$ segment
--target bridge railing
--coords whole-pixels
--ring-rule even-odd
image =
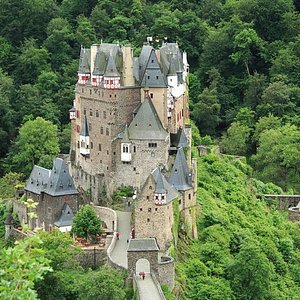
[[[151,276],[156,286],[162,300],[166,300],[165,296],[164,295],[160,285],[157,279],[155,274],[154,274],[152,271]]]
[[[137,300],[141,299],[141,292],[138,288],[137,280],[137,276],[135,274],[133,277],[133,287],[136,289],[137,293],[137,295],[136,293]]]

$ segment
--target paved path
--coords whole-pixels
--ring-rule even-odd
[[[118,231],[120,234],[119,240],[117,241],[113,251],[111,255],[112,260],[116,263],[122,266],[127,269],[128,268],[127,261],[127,247],[128,245],[127,240],[130,238],[131,230],[130,222],[131,218],[131,212],[123,212],[117,211],[118,225]],[[140,276],[137,276],[137,287],[139,291],[140,296],[140,300],[160,300],[162,299],[154,282],[151,276],[147,273],[145,280],[141,280]]]
[[[127,239],[129,239],[131,231],[130,221],[131,217],[131,213],[129,212],[123,212],[117,211],[118,225],[118,231],[120,234],[119,240],[117,241],[111,256],[114,262],[122,266],[127,269]]]
[[[137,285],[138,291],[139,289],[140,300],[160,300],[162,299],[158,291],[157,287],[154,282],[151,276],[150,275],[146,275],[145,280],[141,279],[140,276],[138,276],[136,277]]]

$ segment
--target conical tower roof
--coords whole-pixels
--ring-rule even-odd
[[[183,153],[183,148],[179,148],[177,152],[176,158],[172,170],[170,178],[169,176],[169,181],[177,190],[181,191],[186,190],[192,188],[191,183],[191,173],[188,167],[184,152]]]
[[[88,127],[87,118],[85,114],[84,118],[81,131],[80,135],[83,136],[89,136],[89,131]]]
[[[115,62],[112,55],[109,55],[108,61],[107,64],[106,70],[104,75],[108,77],[119,77],[120,75],[118,71],[117,70]]]

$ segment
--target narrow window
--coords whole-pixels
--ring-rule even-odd
[[[93,142],[91,142],[91,149],[93,149]]]
[[[100,111],[96,110],[96,117],[99,117],[99,112]]]
[[[153,98],[153,93],[150,93],[150,98],[154,99]]]
[[[109,136],[109,130],[110,129],[106,128],[106,135]]]
[[[147,222],[150,222],[150,218],[147,218]]]
[[[100,143],[98,146],[98,150],[101,151],[102,151],[102,148]]]
[[[103,118],[106,119],[106,111],[103,111]]]
[[[86,115],[86,109],[84,107],[84,115]]]
[[[188,198],[190,201],[191,197],[191,194],[188,194]]]
[[[142,208],[140,208],[140,211],[142,211]]]
[[[93,112],[91,108],[90,111],[90,116],[93,116]]]
[[[103,127],[100,128],[100,132],[102,135],[104,130]]]
[[[158,208],[155,208],[155,211],[158,211]]]

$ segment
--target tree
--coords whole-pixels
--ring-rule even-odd
[[[3,72],[0,67],[0,125],[0,157],[3,157],[7,153],[9,146],[10,141],[13,137],[15,133],[14,122],[15,116],[15,112],[11,104],[13,101],[14,90],[13,86],[13,82],[11,78]]]
[[[23,174],[12,172],[10,172],[6,174],[1,178],[0,179],[0,192],[1,198],[14,198],[16,195],[16,186],[22,184],[23,180]]]
[[[77,21],[78,23],[77,29],[75,35],[76,41],[81,45],[84,47],[89,47],[94,43],[97,41],[96,34],[94,29],[89,19],[83,16],[79,16]]]
[[[201,93],[198,98],[198,102],[194,106],[194,108],[191,114],[192,118],[196,123],[201,130],[201,133],[211,135],[215,134],[216,127],[219,125],[220,121],[219,113],[221,107],[217,96],[217,92],[215,88],[211,89],[205,88]]]
[[[244,29],[240,32],[234,37],[234,47],[235,51],[231,56],[232,60],[236,63],[244,63],[247,71],[248,76],[250,76],[250,66],[256,55],[257,56],[258,56],[259,52],[262,47],[263,43],[261,39],[257,35],[256,31],[251,28],[246,28],[248,29]]]
[[[50,55],[47,49],[38,47],[34,39],[27,39],[23,44],[20,50],[20,54],[16,60],[17,65],[16,66],[15,75],[18,79],[18,82],[23,84],[30,83],[34,83],[38,76],[44,71],[50,70],[50,64],[49,66],[50,59]]]
[[[50,121],[47,121],[40,117],[39,117],[34,120],[29,120],[21,126],[16,142],[9,155],[7,162],[12,164],[12,169],[23,173],[28,176],[35,164],[46,168],[52,168],[52,161],[59,152],[59,148],[58,131],[57,126],[53,125]]]
[[[294,94],[294,90],[292,86],[287,84],[283,81],[276,81],[271,83],[264,91],[262,95],[262,102],[257,107],[257,111],[258,115],[263,116],[267,116],[270,112],[276,116],[282,117],[283,115],[287,115],[292,116],[297,114],[297,105],[300,101],[299,96],[300,98],[299,92],[295,100]],[[298,91],[300,89],[297,87]]]
[[[259,145],[257,150],[257,154],[253,155],[252,158],[256,171],[256,176],[263,181],[271,181],[286,189],[291,188],[298,192],[300,191],[300,172],[299,168],[300,162],[300,131],[296,126],[287,124],[281,127],[273,129],[265,130],[259,135]]]
[[[228,269],[228,276],[231,282],[231,287],[234,292],[235,296],[239,299],[255,300],[262,299],[267,299],[270,293],[270,286],[271,278],[274,272],[272,265],[269,261],[266,256],[260,248],[253,242],[249,241],[242,245],[241,250],[237,255],[234,262]]]
[[[108,300],[112,299],[117,300],[121,300],[126,299],[125,297],[124,284],[122,279],[118,272],[110,268],[102,268],[98,271],[94,272],[91,271],[86,274],[85,275],[80,284],[79,295],[78,300],[88,300],[99,299]]]
[[[71,45],[74,40],[74,36],[70,25],[66,19],[60,18],[53,18],[49,23],[47,27],[47,38],[44,43],[46,47],[51,54],[51,61],[52,65],[55,70],[59,70],[62,66],[66,64],[71,60],[72,54],[72,49]]]
[[[101,229],[100,227],[102,223],[102,222],[97,216],[94,209],[90,205],[86,205],[82,207],[81,207],[77,214],[75,216],[73,220],[72,232],[76,235],[80,237],[85,237],[83,238],[88,239],[91,235],[92,237],[94,236],[101,233]]]
[[[227,131],[226,136],[225,134],[222,138],[221,145],[222,151],[223,151],[228,154],[237,155],[246,155],[248,150],[248,143],[251,129],[247,126],[241,124],[237,122],[233,122]]]
[[[0,249],[0,273],[1,277],[0,294],[0,298],[5,300],[12,299],[20,300],[23,299],[37,299],[37,295],[34,289],[34,282],[41,280],[44,274],[52,270],[49,265],[50,261],[44,257],[45,251],[40,248],[41,242],[38,237],[31,237],[18,241],[15,247],[10,247],[6,249]]]

